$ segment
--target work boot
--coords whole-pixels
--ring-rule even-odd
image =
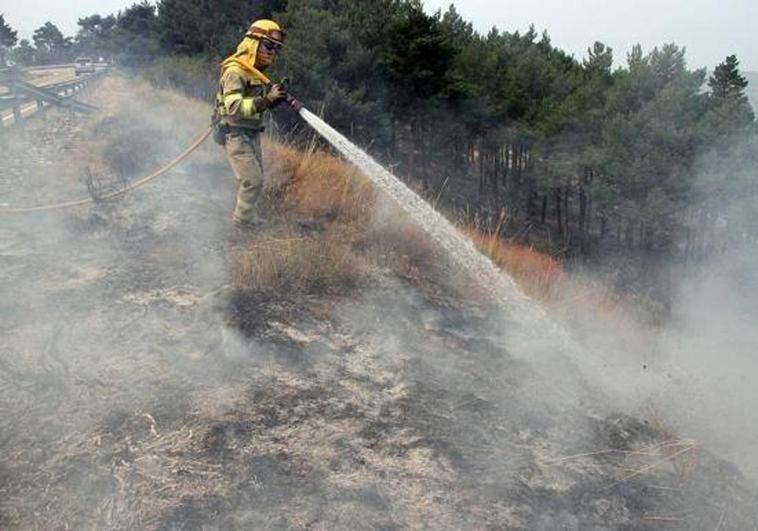
[[[235,217],[233,219],[233,223],[236,228],[242,231],[247,231],[249,232],[258,231],[266,227],[268,224],[267,220],[263,218],[257,217],[242,219]]]

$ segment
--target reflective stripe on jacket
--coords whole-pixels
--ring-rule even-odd
[[[220,118],[221,123],[225,123],[231,126],[259,130],[263,130],[262,114],[268,107],[265,97],[268,87],[261,81],[255,78],[237,66],[231,65],[223,69],[216,98],[216,110]]]

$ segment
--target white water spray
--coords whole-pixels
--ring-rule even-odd
[[[476,278],[484,286],[489,286],[495,299],[504,305],[510,316],[518,316],[518,321],[545,325],[549,323],[556,327],[548,318],[544,310],[534,301],[524,294],[509,275],[501,270],[488,258],[477,250],[472,241],[422,198],[377,162],[372,157],[307,109],[302,108],[299,112],[302,118],[331,144],[348,160],[360,168],[374,184],[396,202],[399,207],[410,215],[453,259],[462,268]]]
[[[372,182],[404,211],[439,245],[447,252],[456,265],[469,274],[481,285],[488,288],[492,299],[503,310],[504,328],[495,332],[496,337],[490,338],[502,343],[512,353],[530,361],[543,369],[543,374],[550,374],[550,385],[546,387],[545,382],[534,380],[533,399],[542,401],[551,407],[570,407],[576,400],[576,393],[573,384],[558,385],[559,376],[552,373],[557,356],[563,355],[577,363],[580,368],[588,372],[589,380],[595,380],[605,373],[607,361],[592,354],[590,349],[580,348],[567,330],[548,316],[544,308],[522,291],[510,275],[500,269],[487,257],[478,251],[473,242],[427,202],[365,152],[314,114],[303,108],[299,111],[302,118],[330,143],[349,161],[361,169]]]

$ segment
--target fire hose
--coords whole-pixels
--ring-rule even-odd
[[[185,150],[174,159],[162,167],[150,174],[135,180],[125,187],[97,198],[92,197],[60,203],[44,205],[24,207],[0,207],[0,214],[17,214],[61,210],[81,206],[99,201],[103,201],[116,198],[144,185],[169,171],[185,159],[201,145],[211,135],[211,128],[200,133]]]
[[[92,197],[52,204],[23,207],[0,207],[0,214],[19,214],[50,211],[67,209],[116,198],[142,186],[171,170],[185,159],[199,147],[212,133],[214,129],[210,128],[200,133],[184,151],[171,161],[157,170],[132,182],[123,188],[96,198]],[[298,112],[304,105],[287,92],[285,102]],[[288,81],[286,77],[281,84],[285,86]]]

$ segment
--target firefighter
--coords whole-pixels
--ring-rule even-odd
[[[217,142],[224,145],[227,157],[238,181],[238,189],[233,218],[235,225],[242,228],[253,228],[264,222],[261,216],[261,205],[264,180],[262,163],[261,136],[263,129],[263,113],[285,101],[288,97],[284,88],[281,84],[273,84],[264,72],[271,65],[284,44],[285,34],[276,22],[269,20],[258,20],[252,24],[234,54],[223,61],[222,65],[214,115],[214,135]]]

